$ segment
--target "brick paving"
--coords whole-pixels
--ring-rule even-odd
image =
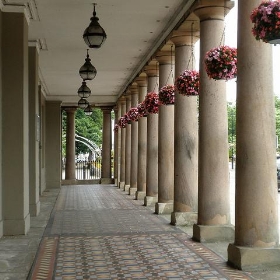
[[[176,227],[172,226],[160,216],[154,214],[151,209],[143,206],[141,201],[136,201],[114,186],[96,185],[84,185],[82,186],[63,186],[44,234],[31,274],[30,279],[52,279],[56,280],[85,279],[185,279],[193,280],[198,279],[252,279],[249,274],[228,267],[225,260],[213,252],[202,244],[192,241],[191,237]]]

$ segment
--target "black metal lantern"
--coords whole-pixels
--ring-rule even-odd
[[[90,104],[88,104],[88,105],[84,110],[85,115],[90,116],[91,115],[93,111]]]
[[[82,98],[78,101],[78,107],[82,109],[88,108],[86,107],[90,104],[89,103],[86,99]]]
[[[87,86],[85,81],[83,81],[81,86],[78,90],[78,93],[79,97],[84,98],[88,98],[90,96],[91,92],[90,88],[88,87]]]
[[[85,63],[81,67],[79,71],[79,73],[82,79],[85,80],[90,80],[94,79],[97,73],[96,68],[90,63],[91,59],[89,58],[88,49],[87,52],[87,56],[85,60]]]
[[[96,3],[94,3],[94,6],[93,17],[91,17],[91,21],[89,25],[85,30],[83,36],[85,42],[88,46],[90,48],[100,48],[104,41],[106,40],[107,36],[104,30],[100,25],[98,22],[99,19],[96,15],[95,9]]]

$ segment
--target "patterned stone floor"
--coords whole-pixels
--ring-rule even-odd
[[[142,202],[134,200],[116,187],[100,185],[92,185],[90,186],[63,186],[59,195],[57,202],[46,229],[29,279],[33,280],[46,279],[62,280],[87,279],[185,279],[193,280],[198,279],[253,279],[247,274],[233,269],[227,266],[225,260],[201,244],[195,242],[185,233],[176,227],[169,225],[167,221],[152,212],[149,208],[142,206]]]

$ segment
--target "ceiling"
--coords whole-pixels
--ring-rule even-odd
[[[107,33],[107,39],[100,49],[90,49],[89,53],[92,64],[97,68],[97,77],[88,83],[92,93],[88,101],[95,104],[108,104],[115,103],[120,95],[125,91],[127,87],[140,72],[158,48],[163,45],[167,36],[188,12],[189,8],[196,0],[95,0],[96,5],[96,11],[100,24]],[[82,82],[78,72],[85,60],[87,47],[82,38],[85,28],[89,25],[93,10],[93,0],[2,0],[3,5],[25,5],[30,19],[29,28],[29,41],[37,41],[40,49],[39,57],[40,79],[47,100],[60,100],[64,105],[77,104],[79,99],[77,92]]]

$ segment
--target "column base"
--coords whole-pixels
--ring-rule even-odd
[[[124,191],[127,192],[129,192],[130,186],[131,185],[125,185],[124,187]]]
[[[118,180],[117,178],[114,178],[114,185],[117,186],[119,185]]]
[[[241,270],[246,271],[266,270],[275,266],[279,267],[280,263],[280,247],[268,248],[255,248],[249,247],[237,246],[233,244],[229,244],[228,249],[228,263],[233,266]]]
[[[198,216],[196,212],[172,212],[171,215],[171,223],[172,225],[185,226],[191,226],[197,223],[197,216]]]
[[[144,199],[144,206],[155,206],[155,205],[158,201],[158,197],[148,196],[147,195]]]
[[[13,235],[26,235],[30,228],[30,215],[28,214],[24,219],[20,220],[4,220],[3,223],[3,234],[8,236]]]
[[[135,196],[137,191],[137,188],[134,188],[130,187],[129,190],[129,195],[131,196]]]
[[[107,184],[108,185],[109,184],[113,184],[114,183],[114,179],[110,178],[101,178],[100,183],[103,184]]]
[[[137,191],[136,194],[136,200],[144,200],[145,196],[146,196],[146,192],[144,191]]]
[[[125,182],[119,182],[119,188],[122,190],[124,190]]]
[[[35,204],[29,204],[29,209],[30,215],[31,217],[35,217],[38,216],[39,212],[40,214],[40,201],[39,201]]]
[[[197,241],[202,243],[205,242],[214,243],[212,242],[224,241],[233,242],[234,238],[234,229],[233,225],[216,225],[212,226],[208,225],[200,225],[194,224],[193,227],[193,239]]]
[[[173,203],[158,203],[158,201],[155,205],[155,213],[158,214],[171,214],[173,211]]]

